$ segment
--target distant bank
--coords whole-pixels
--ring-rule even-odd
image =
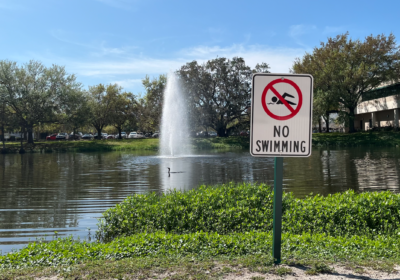
[[[131,151],[150,150],[157,151],[159,148],[159,139],[151,138],[146,139],[134,139],[112,140],[97,140],[87,141],[83,140],[77,141],[46,141],[36,142],[34,145],[23,143],[24,148],[27,153],[75,152],[117,151]],[[365,147],[369,146],[376,147],[400,147],[400,132],[388,131],[390,132],[359,132],[350,134],[340,133],[314,133],[312,136],[312,145],[315,147]],[[192,138],[192,143],[193,149],[198,150],[229,149],[249,149],[250,137],[232,136],[227,138],[221,137],[197,138]],[[18,153],[20,146],[20,142],[6,142],[6,147],[7,153]]]

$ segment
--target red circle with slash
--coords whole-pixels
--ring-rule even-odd
[[[300,111],[302,104],[303,99],[301,90],[300,89],[298,85],[292,81],[288,79],[277,79],[272,81],[265,87],[265,88],[262,94],[262,100],[261,100],[264,111],[271,117],[277,120],[287,120],[292,118]],[[279,83],[285,83],[291,85],[296,91],[298,93],[299,99],[297,107],[294,110],[290,105],[282,96],[273,86]],[[291,113],[289,115],[283,116],[279,116],[272,113],[269,109],[266,103],[266,97],[268,90],[271,90],[278,99],[288,108]]]

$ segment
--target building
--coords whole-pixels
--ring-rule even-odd
[[[374,127],[390,127],[399,128],[400,88],[400,83],[396,83],[378,88],[364,93],[361,98],[362,98],[355,111],[354,125],[356,130],[365,131],[373,128]]]

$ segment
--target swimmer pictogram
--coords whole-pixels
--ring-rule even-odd
[[[284,98],[288,104],[292,105],[296,105],[296,103],[290,102],[292,101],[286,99],[286,97],[294,98],[294,96],[287,93],[284,93],[282,96],[283,100]],[[278,102],[278,99],[275,95],[274,98],[273,96],[271,100],[272,102],[273,103],[268,103],[268,105],[278,104],[279,105],[283,105],[283,103],[280,99]]]
[[[294,117],[300,110],[302,105],[302,99],[303,101],[302,93],[298,85],[289,79],[276,79],[269,83],[265,88],[262,94],[261,102],[265,112],[272,118],[276,119],[281,121],[290,119]],[[293,102],[294,96],[286,92],[280,93],[275,89],[274,85],[280,84],[279,83],[287,84],[293,87],[298,96],[298,103]],[[276,105],[283,105],[288,109],[290,113],[286,115],[277,115],[271,112],[268,106],[273,106]],[[272,92],[274,96],[271,99],[272,102],[266,103],[266,98],[268,91]]]

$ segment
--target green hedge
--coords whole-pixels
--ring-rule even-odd
[[[117,239],[109,243],[87,242],[74,241],[72,238],[58,239],[48,243],[33,243],[18,252],[8,254],[0,257],[0,269],[18,268],[38,266],[46,266],[71,265],[94,260],[115,260],[138,257],[179,257],[192,256],[198,258],[224,256],[230,257],[249,255],[271,256],[272,236],[271,232],[266,233],[252,232],[221,235],[214,233],[193,233],[181,235],[158,232],[150,234],[143,233]],[[400,236],[382,236],[370,237],[364,236],[334,237],[323,234],[310,234],[296,235],[285,233],[282,237],[282,254],[285,259],[296,258],[300,259],[339,260],[400,260]]]
[[[175,191],[162,195],[152,193],[132,196],[127,198],[121,203],[103,213],[96,236],[98,240],[109,241],[120,236],[126,236],[138,233],[162,231],[179,234],[203,231],[224,234],[237,232],[256,231],[265,232],[272,230],[273,193],[270,187],[264,184],[255,185],[231,183],[215,187],[205,186],[185,192]],[[357,194],[353,190],[324,197],[319,195],[308,197],[304,199],[296,199],[291,193],[283,193],[283,231],[295,234],[301,234],[305,232],[324,233],[335,236],[358,234],[397,234],[400,229],[400,195],[389,192],[373,192]]]

